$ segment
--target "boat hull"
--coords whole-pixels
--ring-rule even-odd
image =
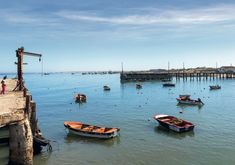
[[[185,132],[190,131],[194,129],[194,126],[186,127],[182,127],[180,128],[173,125],[170,125],[163,122],[159,120],[156,120],[160,123],[158,124],[167,129],[169,129],[176,132]]]
[[[116,130],[114,133],[106,134],[106,135],[95,133],[89,133],[80,131],[74,130],[70,128],[68,128],[69,133],[84,137],[97,138],[104,139],[108,139],[116,137],[118,134],[118,133]]]
[[[64,126],[68,129],[69,133],[85,137],[91,137],[96,138],[107,139],[115,137],[119,134],[117,133],[121,130],[118,128],[113,128],[103,127],[86,124],[80,122],[76,122],[70,121],[68,122],[64,122]]]
[[[169,129],[176,132],[180,133],[190,131],[194,129],[194,124],[193,124],[190,122],[180,119],[177,118],[173,116],[163,115],[158,115],[154,116],[154,119],[158,121],[159,125],[167,129]]]
[[[175,87],[175,84],[163,84],[163,87]]]
[[[210,86],[210,90],[217,90],[222,88],[219,86]]]
[[[204,105],[200,102],[190,101],[186,101],[177,99],[178,103],[180,104],[193,105]]]

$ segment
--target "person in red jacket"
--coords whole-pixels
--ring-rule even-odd
[[[5,94],[6,90],[6,78],[8,77],[4,76],[2,81],[1,82],[2,87],[1,94]]]

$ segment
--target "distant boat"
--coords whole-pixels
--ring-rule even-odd
[[[221,89],[221,86],[217,85],[208,86],[210,87],[210,91],[211,90]]]
[[[136,89],[141,89],[142,87],[142,85],[140,84],[136,84]]]
[[[103,89],[106,91],[110,91],[111,90],[109,86],[105,85],[104,87],[103,85]]]
[[[77,94],[75,99],[77,100],[75,101],[79,103],[86,102],[87,98],[85,94]]]
[[[86,137],[90,137],[106,139],[112,138],[117,136],[120,129],[118,128],[113,128],[105,127],[95,126],[87,124],[84,124],[80,122],[66,121],[68,122],[64,122],[64,126],[68,129],[70,133],[77,135]]]
[[[191,95],[180,95],[179,98],[177,98],[178,103],[180,104],[195,105],[204,105],[204,104],[199,97],[197,100],[195,100],[191,99],[190,96]]]
[[[164,82],[163,87],[175,87],[175,84],[171,83],[165,83]]]
[[[168,129],[172,130],[176,132],[180,132],[178,133],[189,131],[194,129],[194,125],[190,122],[177,118],[173,116],[166,115],[160,114],[162,115],[156,115],[155,114],[154,119],[158,121],[160,125]]]
[[[50,73],[44,73],[44,75],[50,75]]]

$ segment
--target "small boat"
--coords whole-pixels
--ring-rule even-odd
[[[68,122],[64,122],[64,126],[68,129],[70,133],[75,134],[80,136],[89,137],[99,138],[106,139],[112,138],[117,136],[120,129],[118,128],[113,128],[103,127],[95,126],[87,124],[84,124],[80,122],[66,121]]]
[[[81,94],[77,94],[76,98],[76,102],[80,103],[85,102],[86,102],[87,97],[85,96],[87,95]]]
[[[136,84],[136,89],[141,89],[142,87],[142,85],[140,84]]]
[[[160,125],[168,129],[172,130],[176,132],[180,132],[178,133],[189,131],[194,129],[194,125],[190,122],[177,118],[176,117],[162,114],[160,115],[156,115],[155,114],[154,119],[158,121]]]
[[[217,85],[208,86],[210,87],[210,91],[211,90],[221,89],[221,86]]]
[[[107,91],[111,90],[109,86],[105,85],[104,87],[103,85],[103,89],[106,91]]]
[[[49,140],[44,138],[45,137],[39,136],[33,136],[33,145],[34,151],[33,149],[34,155],[40,154],[43,148],[43,147],[48,146],[49,146],[49,149],[51,152],[52,148],[50,144],[50,141]]]
[[[194,100],[189,97],[191,96],[189,95],[180,95],[179,98],[176,98],[179,104],[195,105],[204,105],[204,104],[199,97],[197,100]]]
[[[164,82],[163,87],[175,87],[175,84],[171,83],[165,83]]]

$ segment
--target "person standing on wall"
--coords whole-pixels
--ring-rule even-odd
[[[6,80],[7,76],[4,76],[2,81],[1,82],[2,87],[1,94],[5,94],[6,92]]]

